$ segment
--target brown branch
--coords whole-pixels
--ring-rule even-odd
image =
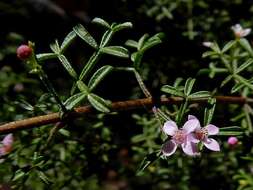
[[[13,132],[19,130],[28,129],[58,122],[61,120],[59,114],[60,113],[52,113],[50,114],[44,115],[17,121],[15,121],[1,125],[0,128],[0,133],[3,134]],[[145,98],[143,99],[138,99],[125,101],[121,101],[112,103],[111,107],[111,111],[118,111],[136,109],[146,107],[146,108],[150,108],[154,105],[152,99],[150,98]],[[253,100],[251,99],[247,99],[243,97],[223,96],[217,96],[215,97],[217,101],[217,102],[227,104],[244,104],[246,103],[253,104]],[[79,107],[75,109],[67,116],[70,118],[74,118],[78,117],[83,114],[92,113],[96,113],[96,110],[90,106],[82,106],[84,107]],[[162,98],[159,102],[163,105],[178,104],[182,102],[183,98],[178,97],[175,97],[171,98]],[[195,103],[206,103],[207,99],[201,99],[197,100],[193,100],[190,102]]]

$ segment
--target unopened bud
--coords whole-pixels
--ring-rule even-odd
[[[27,45],[22,45],[18,47],[17,50],[17,57],[22,60],[26,60],[27,59],[32,55],[32,50],[33,52],[32,48]]]
[[[15,86],[13,88],[14,91],[20,93],[18,92],[22,92],[24,89],[24,85],[22,83],[19,83],[15,84]]]
[[[237,145],[238,143],[238,139],[237,138],[232,136],[233,137],[229,137],[227,142],[228,142],[229,145],[233,147]]]

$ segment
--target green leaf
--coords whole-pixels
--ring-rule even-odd
[[[223,47],[222,52],[223,53],[225,53],[227,51],[236,44],[236,41],[232,40],[234,41],[230,41]]]
[[[34,107],[29,103],[26,101],[22,99],[17,102],[19,106],[26,110],[30,111],[34,111]]]
[[[222,53],[221,52],[221,51],[217,43],[215,41],[210,47],[212,50],[218,54]]]
[[[45,61],[45,60],[57,58],[57,54],[55,53],[43,53],[41,54],[37,54],[36,57],[39,62],[41,61]]]
[[[173,86],[177,88],[178,86],[179,88],[183,80],[183,78],[179,77],[177,78],[176,79],[173,85]]]
[[[113,27],[112,28],[114,32],[120,31],[120,30],[132,28],[133,26],[131,22],[126,22],[124,23],[118,24]]]
[[[141,50],[146,41],[149,36],[148,34],[145,34],[139,39],[138,44],[138,48],[136,49]]]
[[[206,52],[202,54],[202,58],[205,58],[210,56],[217,55],[217,52],[211,51],[206,51]]]
[[[12,180],[13,181],[17,181],[22,178],[26,175],[26,173],[20,169],[16,171]]]
[[[192,90],[194,84],[196,80],[197,79],[188,78],[186,81],[184,89],[184,94],[187,96],[189,96]]]
[[[106,46],[110,41],[113,35],[113,31],[111,30],[107,30],[102,37],[100,44],[100,46],[98,47],[102,48]]]
[[[133,48],[138,48],[138,42],[137,42],[133,40],[127,40],[125,43],[125,45]]]
[[[41,95],[38,101],[39,103],[43,103],[48,100],[51,96],[51,94],[49,93],[45,93]]]
[[[200,69],[197,74],[197,76],[202,75],[206,75],[210,73],[211,72],[209,68],[202,68],[204,69]]]
[[[78,93],[68,98],[64,103],[65,106],[67,110],[71,110],[83,100],[86,98],[87,94],[88,93],[83,92],[79,92],[81,93]]]
[[[250,58],[250,59],[245,62],[237,68],[236,73],[238,73],[242,71],[248,67],[253,63],[253,59]]]
[[[216,99],[214,98],[210,98],[207,103],[208,103],[207,107],[205,108],[204,115],[204,125],[206,125],[210,124],[211,121],[213,117],[216,105]]]
[[[94,55],[92,55],[87,63],[81,72],[81,74],[79,76],[79,80],[82,80],[87,77],[87,76],[96,64],[100,58],[101,57],[101,53],[99,51],[94,53],[92,54]]]
[[[68,46],[73,42],[77,35],[76,34],[74,31],[71,31],[65,38],[61,46],[61,53],[62,53],[68,48],[66,47],[70,47]]]
[[[120,57],[124,58],[128,58],[129,57],[129,53],[127,49],[121,46],[106,46],[108,47],[104,47],[100,50],[103,54],[104,53]]]
[[[135,53],[131,54],[131,61],[134,62],[134,68],[138,70],[140,66],[141,61],[143,56],[143,53],[139,51],[137,52],[133,52]]]
[[[59,54],[61,50],[59,44],[57,40],[55,40],[55,42],[50,44],[50,47],[52,51],[56,54]]]
[[[142,135],[137,135],[131,138],[131,142],[134,143],[139,143],[143,141],[146,141],[146,136],[145,136],[141,134]]]
[[[251,84],[251,80],[247,80],[244,78],[238,75],[233,76],[241,83],[243,84],[252,90],[253,90],[253,84]]]
[[[157,39],[153,39],[151,42],[150,40],[146,41],[146,42],[142,48],[141,50],[144,52],[145,51],[163,42],[158,38]]]
[[[234,76],[230,75],[228,76],[222,81],[221,86],[222,87],[230,81],[233,77]]]
[[[33,165],[38,165],[36,166],[43,164],[45,160],[45,157],[43,156],[41,156],[37,153],[39,152],[35,152],[33,156],[33,163],[32,161]]]
[[[246,85],[239,83],[238,83],[234,85],[231,90],[231,93],[234,93],[238,91],[244,87]]]
[[[184,96],[183,92],[180,91],[176,88],[168,85],[164,85],[163,87],[162,85],[161,91],[175,96],[184,97]]]
[[[155,152],[148,154],[143,160],[138,170],[137,171],[137,175],[138,175],[142,172],[149,166],[159,158],[161,154],[162,153],[158,152],[160,153]]]
[[[59,133],[66,137],[70,137],[71,134],[70,131],[67,130],[62,128],[62,129],[59,130]]]
[[[153,40],[158,40],[162,41],[163,38],[165,38],[165,34],[162,32],[158,32],[160,33],[157,33],[149,38],[147,41],[148,42],[155,41]]]
[[[36,171],[39,177],[45,184],[49,185],[53,183],[45,174],[44,172],[38,170]]]
[[[253,51],[251,46],[247,39],[243,38],[242,37],[239,41],[239,43],[252,57],[253,55]]]
[[[230,126],[228,127],[222,127],[218,129],[221,131],[242,131],[242,128],[238,126]]]
[[[190,99],[194,99],[205,98],[209,98],[211,96],[210,92],[206,91],[200,91],[193,93],[187,97]]]
[[[92,106],[99,111],[106,113],[109,113],[110,112],[109,105],[110,107],[110,102],[105,100],[102,98],[92,93],[90,94],[88,94],[88,99]]]
[[[87,86],[88,85],[86,85],[82,82],[84,81],[78,80],[76,83],[80,91],[85,93],[88,94],[90,90],[89,89]]]
[[[221,133],[220,131],[218,135],[221,136],[239,136],[243,135],[244,132],[234,131],[221,131]]]
[[[169,19],[173,19],[173,15],[171,13],[169,9],[163,6],[161,9],[163,14],[164,15]]]
[[[165,40],[166,34],[164,32],[161,32],[157,33],[150,38],[149,40],[152,40],[154,38],[158,38],[163,41],[164,38]]]
[[[176,116],[176,123],[180,123],[178,124],[182,123],[182,120],[184,116],[187,112],[188,106],[188,101],[184,100],[181,104]]]
[[[92,90],[103,80],[106,75],[110,73],[113,69],[113,67],[109,65],[106,65],[102,67],[95,72],[89,81],[88,86],[90,89],[91,90]]]
[[[88,44],[92,47],[96,49],[98,48],[97,42],[95,40],[88,32],[81,24],[79,24],[73,28],[74,32],[82,39]]]
[[[110,27],[109,23],[104,20],[100,18],[96,17],[97,18],[94,18],[91,22],[99,25],[109,29]]]
[[[58,57],[64,67],[73,78],[77,79],[77,74],[67,59],[64,55],[58,55]]]

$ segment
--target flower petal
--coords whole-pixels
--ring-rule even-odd
[[[188,115],[188,120],[194,119],[198,119],[193,115]]]
[[[235,34],[236,33],[243,31],[242,30],[242,26],[239,24],[237,24],[231,27],[231,28]]]
[[[162,129],[164,133],[170,136],[173,136],[176,130],[178,130],[178,128],[175,122],[173,121],[169,121],[165,122],[165,123]]]
[[[2,144],[5,146],[11,146],[13,143],[14,139],[12,134],[8,134],[7,137],[6,135],[2,141]]]
[[[200,127],[200,123],[198,119],[191,119],[189,120],[184,124],[183,128],[187,133],[188,134],[194,131],[195,129]]]
[[[244,37],[248,35],[251,31],[251,29],[249,28],[244,29],[241,33],[241,37]]]
[[[181,145],[184,152],[186,154],[190,156],[196,156],[201,154],[198,152],[196,144],[189,142],[188,143],[184,143]]]
[[[207,42],[203,42],[202,45],[209,48],[213,45],[213,42],[211,42],[205,41]]]
[[[4,147],[0,147],[0,157],[6,154]]]
[[[220,146],[216,140],[211,138],[209,138],[205,140],[204,143],[205,147],[213,151],[220,151]]]
[[[194,134],[192,133],[191,133],[187,135],[187,141],[190,142],[196,143],[200,142],[200,140],[196,138]]]
[[[175,153],[175,152],[177,148],[177,146],[175,142],[171,140],[166,142],[165,142],[162,147],[162,152],[164,156],[169,156]]]
[[[208,133],[208,135],[217,135],[219,132],[219,128],[214,125],[210,124],[208,124],[208,125],[204,127],[207,129]]]

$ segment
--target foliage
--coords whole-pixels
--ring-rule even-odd
[[[179,27],[182,34],[196,43],[196,36],[205,39],[218,39],[205,44],[206,51],[198,59],[207,64],[202,66],[193,59],[188,61],[192,63],[188,76],[180,72],[183,65],[165,64],[172,60],[174,64],[184,57],[184,51],[180,51],[180,57],[174,57],[162,51],[157,55],[151,54],[167,45],[167,31],[152,35],[144,34],[133,40],[129,30],[136,31],[131,22],[110,23],[101,18],[93,18],[91,29],[81,24],[75,25],[62,41],[56,40],[50,44],[50,52],[38,53],[37,48],[40,44],[29,42],[28,46],[33,49],[33,54],[21,65],[19,61],[19,67],[3,66],[0,71],[0,89],[2,110],[0,112],[1,123],[17,120],[59,111],[62,121],[53,126],[51,124],[20,131],[14,132],[14,143],[11,151],[1,155],[0,183],[4,186],[19,189],[138,189],[142,188],[151,189],[232,189],[245,190],[252,189],[252,118],[253,114],[252,99],[253,80],[251,76],[253,59],[253,52],[250,37],[236,35],[230,39],[224,39],[214,32],[220,27],[225,27],[234,19],[225,8],[242,5],[242,1],[221,2],[225,6],[218,11],[209,8],[214,4],[204,1],[178,1],[160,0],[143,3],[138,10],[155,19],[156,27],[161,26],[165,19],[175,28]],[[221,146],[221,152],[212,152],[204,147],[204,143],[198,143],[198,149],[201,155],[196,157],[187,156],[180,149],[173,155],[166,157],[161,149],[163,144],[172,139],[165,134],[163,129],[165,121],[175,121],[180,128],[187,120],[188,115],[193,115],[199,118],[202,127],[212,123],[219,127],[219,134],[215,138]],[[144,97],[153,99],[153,109],[143,106],[145,110],[136,110],[117,112],[112,110],[112,101],[123,99],[116,94],[122,91],[127,99]],[[90,105],[97,113],[75,118],[70,117],[73,109],[83,105]],[[244,104],[230,103],[217,98],[232,95],[246,99]],[[69,52],[76,46],[84,55],[78,66]],[[239,143],[233,146],[226,142],[231,135],[239,138]],[[159,98],[172,100],[169,105],[162,105]],[[6,60],[6,56],[14,51],[3,51],[2,60]],[[54,73],[60,75],[60,83],[53,77]],[[213,13],[207,20],[207,10]],[[93,27],[104,33],[93,32],[92,27]],[[178,15],[183,15],[184,19],[179,22]],[[131,84],[125,85],[123,78]],[[57,67],[51,67],[52,61]],[[3,140],[0,149],[4,148]],[[215,19],[220,16],[217,23]],[[11,43],[8,47],[13,48]],[[226,31],[230,30],[228,25]]]

